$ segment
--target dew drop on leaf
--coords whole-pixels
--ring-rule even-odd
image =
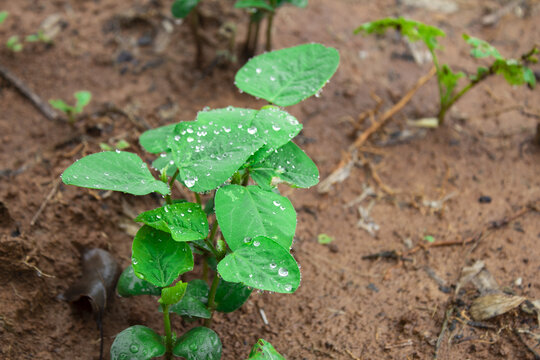
[[[273,263],[270,264],[270,268],[273,269],[275,269],[277,266],[277,264],[273,262]]]
[[[283,277],[289,276],[288,275],[288,270],[284,268],[280,268],[278,271],[278,274]]]

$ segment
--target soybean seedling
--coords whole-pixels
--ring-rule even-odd
[[[243,8],[247,9],[251,12],[248,26],[247,35],[244,52],[248,58],[254,55],[257,49],[260,27],[263,18],[267,17],[266,40],[265,51],[272,51],[272,30],[273,22],[277,9],[283,5],[288,3],[297,7],[304,8],[307,6],[308,0],[237,0],[235,4],[235,8]]]
[[[453,72],[449,66],[445,64],[441,66],[436,54],[436,50],[441,49],[436,37],[444,37],[445,33],[441,29],[418,22],[401,18],[387,18],[363,24],[354,31],[355,33],[378,34],[383,34],[390,28],[398,30],[402,35],[412,42],[423,41],[431,54],[436,70],[439,91],[440,105],[437,117],[439,125],[443,124],[446,113],[462,96],[478,84],[492,75],[501,74],[510,85],[521,85],[526,84],[531,88],[535,86],[535,79],[534,74],[526,64],[537,61],[538,50],[536,46],[517,60],[504,58],[497,49],[487,42],[464,34],[463,38],[472,47],[471,54],[474,58],[492,58],[492,63],[488,66],[477,67],[477,72],[468,76],[462,72]],[[458,81],[463,78],[467,80],[467,84],[458,91]]]
[[[337,69],[339,58],[337,50],[318,44],[307,44],[263,54],[253,58],[236,73],[235,84],[240,90],[269,102],[259,110],[233,107],[199,112],[195,120],[161,127],[142,133],[139,144],[147,151],[159,155],[152,165],[161,172],[159,179],[155,178],[141,158],[135,154],[118,150],[89,155],[72,164],[61,176],[64,183],[88,188],[119,191],[135,195],[144,195],[155,191],[164,196],[165,205],[142,213],[135,220],[143,224],[133,240],[131,265],[126,268],[118,281],[117,290],[121,296],[151,295],[160,296],[158,303],[163,317],[164,337],[147,327],[140,325],[129,327],[117,335],[111,347],[111,359],[148,359],[161,356],[168,360],[176,356],[198,360],[217,360],[221,358],[222,345],[218,336],[210,327],[215,311],[228,313],[240,308],[254,289],[283,293],[294,293],[300,285],[300,272],[298,264],[290,252],[296,228],[296,213],[290,201],[279,193],[276,186],[283,182],[299,188],[308,188],[318,183],[319,174],[316,165],[292,140],[302,129],[302,124],[282,108],[298,103],[320,91]],[[205,326],[197,326],[179,337],[171,330],[170,313],[180,314],[186,321],[203,319]],[[284,359],[272,346],[263,340],[258,341],[248,359]],[[210,285],[202,278],[184,282],[179,277],[194,269],[194,255],[202,258],[203,273],[213,273]],[[176,180],[192,193],[196,202],[172,198],[171,193]]]
[[[52,39],[48,37],[42,29],[39,29],[37,33],[26,36],[25,41],[28,42],[41,42],[46,44],[50,44],[52,43]]]
[[[198,8],[201,0],[176,0],[172,5],[171,10],[172,14],[175,18],[188,20],[191,32],[195,42],[196,50],[195,64],[197,67],[201,67],[204,61],[203,46],[203,40],[200,31],[200,16]]]
[[[63,112],[67,117],[68,123],[72,124],[76,121],[77,115],[81,114],[84,108],[90,103],[92,96],[91,92],[87,91],[78,91],[73,94],[76,100],[75,106],[67,105],[63,100],[59,99],[53,99],[49,100],[50,105],[54,108],[58,110]]]
[[[9,37],[6,43],[6,47],[13,52],[19,52],[23,50],[23,45],[20,41],[18,36],[16,35],[12,35],[14,36]]]

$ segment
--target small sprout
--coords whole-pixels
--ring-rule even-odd
[[[99,145],[102,150],[107,151],[112,151],[116,149],[121,150],[125,149],[130,147],[130,144],[126,141],[122,139],[117,142],[116,143],[114,147],[108,144],[104,143],[100,143]]]
[[[76,120],[76,116],[82,113],[83,109],[88,105],[91,100],[92,96],[91,92],[87,91],[80,91],[73,93],[76,100],[75,106],[67,105],[63,100],[57,99],[53,99],[49,100],[50,105],[54,108],[65,113],[67,117],[70,124],[73,124]]]
[[[0,25],[6,20],[9,15],[10,14],[6,11],[0,11]]]
[[[326,234],[323,233],[318,235],[318,240],[319,244],[330,244],[334,239],[334,238]]]
[[[18,36],[17,35],[13,35],[8,39],[6,43],[6,47],[13,52],[19,52],[23,50],[23,45],[20,41]]]
[[[130,152],[120,151],[120,141],[115,151],[104,151],[84,157],[67,168],[62,175],[63,183],[94,189],[119,191],[135,195],[144,195],[154,192],[164,195],[165,205],[139,214],[134,220],[144,224],[137,232],[132,244],[131,265],[121,276],[117,289],[122,296],[162,295],[158,303],[163,314],[164,336],[138,324],[119,333],[111,346],[111,359],[163,357],[168,360],[174,355],[190,359],[220,360],[223,346],[217,334],[209,328],[215,311],[231,312],[241,307],[255,289],[283,293],[294,293],[300,285],[300,267],[291,253],[297,220],[295,209],[289,199],[279,194],[276,189],[277,183],[287,183],[294,187],[305,188],[316,185],[319,175],[316,165],[291,139],[300,133],[302,124],[281,107],[264,105],[261,109],[227,108],[199,112],[195,121],[185,121],[147,131],[139,138],[140,145],[150,153],[159,154],[153,165],[162,175],[157,179],[140,157]],[[261,55],[253,59],[236,73],[238,88],[280,106],[293,105],[318,92],[338,68],[339,56],[336,50],[317,44],[306,44]],[[195,327],[177,338],[171,329],[170,312],[190,320],[203,318],[205,327]],[[283,359],[269,343],[261,339],[253,349],[249,359]],[[192,270],[199,263],[203,264],[203,275],[213,271],[213,279],[209,287],[205,280],[195,279],[187,283],[178,281],[180,276]],[[193,195],[195,202],[171,198],[171,191],[177,180]],[[76,114],[83,106],[67,107],[66,113]],[[269,74],[268,81],[257,82],[260,74]],[[101,144],[103,150],[113,150],[110,145]],[[240,79],[247,80],[252,85],[245,87]],[[201,256],[201,261],[194,262],[194,256]]]
[[[424,235],[424,240],[427,242],[432,243],[436,240],[435,239],[434,237],[430,235],[426,235],[425,237]]]
[[[52,43],[52,39],[51,39],[46,35],[42,29],[39,29],[37,33],[26,36],[25,41],[28,42],[41,42],[47,44],[48,44]]]

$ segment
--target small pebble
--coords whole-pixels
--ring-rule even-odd
[[[491,203],[492,200],[491,197],[487,196],[480,196],[478,200],[478,202],[482,204],[486,204]]]

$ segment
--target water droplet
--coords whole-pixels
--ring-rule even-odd
[[[256,247],[260,246],[260,242],[258,241],[254,241],[253,244],[254,247]]]
[[[137,265],[138,264],[138,260],[134,258],[132,260],[133,265]]]
[[[182,138],[178,135],[176,135],[174,138],[175,141],[178,141]]]
[[[259,74],[263,71],[259,68],[256,68],[256,73]]]
[[[280,207],[279,206],[281,205],[279,201],[273,201],[273,205]]]
[[[249,277],[252,278],[254,276],[251,274],[249,274]]]
[[[187,142],[192,142],[195,140],[191,137],[188,137],[187,140]]]
[[[137,353],[139,350],[139,346],[136,344],[131,344],[129,349],[131,349],[129,350],[133,353]]]
[[[243,239],[244,243],[248,243],[251,239],[251,237],[246,237]]]
[[[254,126],[249,128],[247,129],[249,130],[247,130],[249,134],[253,135],[254,134],[257,132],[257,128]]]
[[[229,133],[231,130],[231,128],[224,127],[223,130],[227,133]]]
[[[274,263],[272,263],[269,265],[271,269],[275,269],[277,266],[277,264],[273,262]]]
[[[193,187],[198,179],[199,178],[196,177],[192,178],[187,178],[184,180],[184,184],[189,188]]]
[[[279,268],[278,273],[280,276],[284,277],[288,276],[288,270],[284,268]]]
[[[274,124],[273,126],[272,124],[272,129],[275,131],[279,131],[281,129],[278,125]]]
[[[120,153],[120,150],[118,149],[114,150],[117,152],[115,153]]]
[[[270,76],[270,80],[273,81],[275,81],[276,80],[274,76]]]
[[[198,348],[197,344],[193,343],[189,345],[190,350],[195,352],[196,350],[197,352]]]
[[[192,128],[188,128],[186,129],[187,133],[193,133],[193,129]]]
[[[288,292],[292,290],[292,286],[290,285],[285,285],[284,288],[284,290]]]

